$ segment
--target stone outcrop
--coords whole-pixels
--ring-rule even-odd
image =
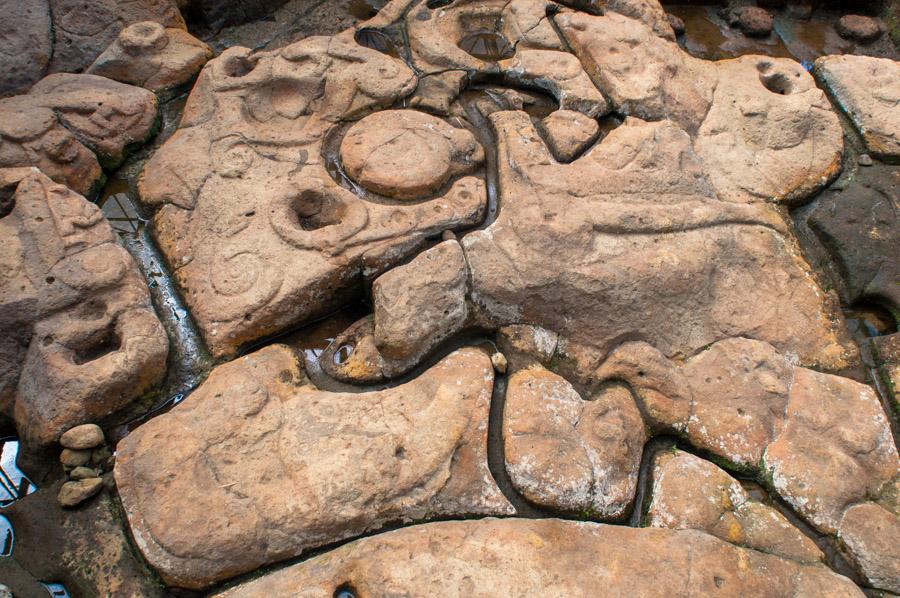
[[[0,43],[0,96],[12,95],[25,92],[44,75],[52,54],[53,44],[50,13],[47,0],[3,0],[0,4],[0,11],[4,16],[7,26]]]
[[[572,161],[592,144],[596,139],[600,131],[600,127],[595,120],[581,113],[568,110],[556,110],[541,121],[541,129],[544,134],[548,147],[556,160],[564,163]]]
[[[487,466],[487,419],[493,379],[490,357],[476,348],[456,351],[413,381],[387,390],[360,394],[323,393],[309,384],[298,358],[286,346],[274,345],[216,368],[205,383],[175,409],[144,424],[119,444],[115,473],[119,492],[138,548],[169,584],[197,589],[255,568],[376,529],[389,522],[472,515],[511,514],[512,509],[495,484]]]
[[[900,260],[896,259],[896,248],[900,246],[900,169],[889,169],[884,176],[876,169],[859,169],[850,186],[843,190],[829,189],[820,196],[808,217],[807,222],[837,267],[843,286],[840,290],[843,302],[848,305],[874,297],[896,308],[900,308]]]
[[[48,444],[57,441],[62,433],[75,425],[98,420],[122,408],[158,384],[165,372],[168,340],[151,305],[146,283],[128,252],[118,244],[110,226],[96,206],[33,169],[0,169],[0,190],[10,200],[10,209],[0,219],[0,330],[3,367],[0,371],[0,406],[5,413],[14,415],[19,434],[29,443]]]
[[[42,79],[28,94],[0,100],[0,168],[35,166],[54,180],[84,195],[93,195],[102,180],[101,166],[112,167],[121,162],[130,145],[143,142],[153,130],[157,116],[157,101],[152,92],[93,75],[55,74]]]
[[[879,38],[884,32],[884,28],[878,19],[862,15],[855,15],[851,14],[842,16],[836,25],[836,29],[842,37],[855,40],[861,43],[866,44],[873,42]]]
[[[154,219],[155,234],[207,344],[216,356],[231,354],[241,345],[323,315],[361,289],[362,278],[372,279],[422,248],[427,238],[439,236],[443,230],[471,226],[481,221],[487,201],[483,181],[471,176],[456,177],[436,196],[403,203],[376,201],[362,190],[358,196],[334,180],[354,189],[359,187],[323,155],[324,138],[335,126],[387,107],[414,90],[416,77],[402,61],[356,44],[350,32],[330,38],[308,38],[275,52],[250,53],[246,48],[232,48],[207,64],[193,89],[180,128],[149,161],[139,184],[142,202],[159,209]],[[393,125],[402,129],[404,121],[397,116]],[[473,161],[481,150],[470,145]],[[439,133],[433,141],[446,142]],[[369,172],[367,182],[377,178]]]
[[[150,20],[133,24],[123,29],[115,40],[88,68],[86,72],[148,89],[155,92],[176,88],[189,82],[212,56],[212,49],[183,29],[169,28]]]
[[[819,189],[839,173],[843,145],[842,132],[836,115],[810,75],[795,61],[757,56],[710,62],[690,57],[676,43],[659,37],[641,22],[613,13],[600,16],[566,12],[557,18],[560,29],[598,88],[612,100],[614,110],[649,120],[672,119],[692,135],[694,148],[718,196],[728,201],[798,201]]]
[[[116,38],[122,29],[133,23],[151,20],[166,27],[185,29],[185,24],[174,0],[6,0],[0,4],[10,32],[0,46],[0,96],[27,92],[30,86],[48,74],[61,72],[76,73],[88,67]]]
[[[653,527],[701,530],[733,544],[807,563],[823,562],[824,556],[814,542],[793,525],[775,508],[753,500],[740,483],[714,464],[682,451],[661,451],[654,457],[652,476],[652,499],[648,511],[648,524]]]
[[[869,152],[885,158],[900,159],[900,115],[897,107],[900,100],[900,62],[891,59],[849,55],[821,57],[816,61],[814,71],[835,101],[849,117],[861,135]]]
[[[365,117],[350,128],[342,140],[340,152],[341,164],[352,179],[370,191],[401,200],[421,199],[431,196],[447,183],[451,177],[469,172],[483,161],[485,153],[469,130],[451,127],[447,122],[421,112],[409,110],[387,110]]]
[[[508,383],[503,424],[503,438],[507,471],[516,490],[532,503],[557,511],[610,520],[620,518],[629,512],[636,488],[643,447],[647,437],[641,415],[628,389],[621,386],[606,387],[584,400],[565,379],[537,365],[513,374]]]
[[[445,522],[407,528],[350,543],[320,556],[226,590],[219,597],[339,596],[342,589],[357,596],[381,595],[389,591],[399,595],[518,596],[594,596],[601,587],[603,595],[670,596],[674,587],[696,595],[863,597],[863,593],[848,580],[821,566],[805,565],[763,553],[736,547],[701,532],[634,528],[554,520],[489,520]]]

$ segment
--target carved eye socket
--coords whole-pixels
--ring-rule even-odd
[[[349,584],[343,584],[336,589],[333,595],[334,598],[357,598],[357,594]]]

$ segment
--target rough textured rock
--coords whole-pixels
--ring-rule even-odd
[[[176,88],[190,81],[213,55],[209,47],[186,31],[175,28],[166,28],[161,24],[149,21],[132,24],[122,30],[116,39],[90,66],[86,72],[155,91]]]
[[[276,52],[251,53],[245,48],[232,48],[205,66],[189,99],[180,128],[148,162],[140,181],[141,200],[159,209],[154,219],[156,237],[184,293],[185,299],[211,351],[218,356],[232,353],[241,345],[323,315],[360,290],[363,275],[372,278],[403,260],[443,230],[471,226],[482,220],[487,197],[482,181],[471,176],[458,177],[440,196],[415,202],[371,201],[366,194],[356,195],[333,180],[322,155],[325,135],[341,121],[358,119],[412,92],[417,80],[403,62],[357,44],[350,32],[330,38],[311,37]]]
[[[805,565],[734,546],[700,532],[633,528],[554,520],[489,520],[445,522],[407,528],[356,541],[323,555],[245,583],[218,595],[248,597],[331,596],[344,587],[361,596],[395,594],[487,597],[492,596],[594,596],[601,587],[603,595],[670,596],[674,587],[696,595],[763,596],[864,596],[850,581],[822,567]]]
[[[760,37],[768,36],[772,31],[774,23],[773,15],[767,10],[763,8],[752,6],[744,6],[731,11],[730,20],[733,26],[739,27],[747,36]]]
[[[636,488],[643,446],[647,438],[641,415],[628,389],[621,386],[606,387],[584,400],[566,380],[540,366],[516,372],[510,379],[507,387],[503,426],[506,467],[513,485],[530,502],[554,510],[607,519],[621,518],[629,512]]]
[[[52,18],[52,26],[54,45],[48,72],[78,72],[88,67],[116,38],[121,30],[130,24],[145,21],[153,21],[168,27],[185,29],[185,24],[174,0],[50,0],[49,7]]]
[[[829,189],[820,196],[807,221],[837,267],[845,288],[840,289],[844,303],[850,305],[869,298],[876,298],[900,309],[900,262],[896,255],[900,242],[900,169],[889,169],[886,176],[877,170],[867,169],[858,171],[850,186],[843,190]]]
[[[12,198],[12,210],[0,219],[0,332],[4,340],[0,350],[5,366],[0,372],[0,409],[14,414],[19,434],[28,442],[46,444],[57,441],[65,430],[88,421],[96,421],[122,408],[160,382],[165,371],[168,340],[152,308],[145,281],[128,252],[116,243],[115,235],[97,207],[33,169],[0,169],[0,188]]]
[[[875,503],[864,503],[852,506],[846,510],[841,520],[839,536],[849,550],[863,577],[876,588],[881,588],[894,593],[900,592],[900,548],[896,540],[900,535],[900,520],[896,511],[892,512]]]
[[[58,494],[58,500],[61,506],[66,507],[75,507],[97,494],[103,488],[103,483],[102,479],[98,477],[76,480],[63,483]]]
[[[542,120],[541,125],[547,144],[555,159],[561,162],[571,162],[597,139],[600,129],[598,123],[593,119],[575,111],[565,110],[557,110]]]
[[[14,528],[15,542],[12,557],[0,560],[0,575],[8,583],[3,566],[10,562],[18,564],[31,576],[37,580],[50,580],[63,584],[72,596],[120,596],[150,598],[162,598],[168,594],[135,553],[122,522],[123,515],[112,492],[104,492],[74,509],[62,508],[56,499],[63,482],[57,482],[40,489],[2,510]],[[38,592],[29,593],[25,587],[14,595],[18,598],[39,597],[48,593],[44,587],[38,585]]]
[[[328,374],[339,379],[351,381],[377,381],[398,376],[409,371],[444,340],[463,329],[469,319],[466,299],[467,273],[464,255],[457,240],[447,240],[420,254],[408,264],[395,268],[376,279],[372,287],[374,314],[359,321],[336,337],[320,357],[320,364]]]
[[[896,501],[895,486],[900,475],[900,464],[888,421],[879,400],[870,387],[848,379],[795,366],[792,358],[779,354],[766,344],[744,339],[735,339],[716,343],[679,366],[667,361],[657,350],[643,343],[623,343],[595,373],[596,381],[612,380],[628,382],[653,428],[685,435],[691,444],[719,456],[749,472],[762,472],[770,487],[818,530],[843,540],[841,519],[848,509],[877,502]],[[893,570],[878,569],[892,562],[891,550],[875,536],[863,536],[889,524],[882,522],[873,528],[855,527],[851,533],[856,543],[844,542],[844,547],[855,560],[866,563],[868,579],[890,579]]]
[[[887,483],[900,473],[900,462],[887,419],[879,400],[871,388],[853,381],[796,367],[786,410],[784,427],[774,442],[767,447],[764,457],[764,467],[774,487],[785,500],[815,526],[826,533],[839,533],[842,516],[847,508],[879,496]]]
[[[130,145],[143,142],[153,130],[157,114],[157,100],[151,92],[93,75],[56,74],[46,77],[34,86],[28,94],[0,100],[0,168],[35,166],[55,181],[87,196],[95,191],[102,178],[100,165],[113,166],[119,163]]]
[[[896,159],[900,158],[900,112],[896,109],[900,98],[900,62],[884,58],[849,55],[821,57],[816,61],[814,71],[835,101],[848,116],[862,136],[869,152],[877,156]]]
[[[694,529],[704,531],[733,544],[803,562],[813,563],[824,560],[824,556],[813,541],[790,523],[785,516],[772,507],[753,500],[740,483],[714,464],[684,451],[659,451],[654,458],[652,475],[653,479],[652,498],[648,512],[649,526],[676,529]]]
[[[350,128],[342,141],[340,154],[342,165],[352,179],[370,191],[402,200],[427,198],[444,186],[452,176],[468,173],[485,159],[483,150],[469,130],[455,128],[436,117],[412,110],[387,110],[365,117]]]
[[[493,377],[489,356],[475,348],[457,351],[411,382],[388,390],[361,394],[341,394],[318,391],[307,382],[298,358],[287,347],[275,345],[217,368],[203,385],[173,410],[141,426],[119,444],[115,476],[134,537],[143,554],[170,584],[195,588],[374,529],[392,521],[467,515],[508,514],[513,510],[495,484],[487,468],[487,420]]]
[[[768,205],[757,203],[743,204],[716,200],[686,134],[669,122],[648,123],[630,118],[572,164],[556,163],[525,113],[499,112],[490,116],[498,138],[499,191],[503,210],[489,228],[467,234],[462,241],[471,274],[471,298],[480,318],[496,327],[526,322],[539,325],[593,348],[601,358],[624,338],[646,338],[668,355],[686,355],[722,338],[746,335],[766,340],[781,349],[797,354],[801,362],[833,367],[852,357],[853,348],[832,322],[839,317],[816,285],[778,217]]]
[[[900,412],[900,333],[872,338],[877,366],[885,386],[893,401],[892,406],[895,412]]]
[[[566,51],[546,14],[551,3],[539,0],[488,0],[480,2],[453,3],[435,10],[422,3],[408,11],[405,16],[412,62],[425,76],[411,104],[437,113],[447,113],[450,103],[461,91],[467,78],[487,75],[504,77],[517,84],[539,87],[554,96],[562,108],[580,111],[593,117],[607,112],[606,101],[586,76],[577,59]],[[388,7],[383,13],[388,16],[392,11]]]
[[[861,15],[846,15],[841,17],[836,25],[836,29],[841,36],[858,41],[862,43],[871,43],[878,39],[884,32],[884,28],[878,19]]]
[[[581,13],[565,13],[556,19],[563,33],[597,87],[610,98],[616,111],[651,120],[672,119],[692,135],[694,148],[719,197],[733,202],[801,200],[833,179],[840,170],[843,141],[839,121],[811,76],[796,61],[754,56],[716,62],[703,61],[687,55],[676,43],[657,37],[641,22],[613,13],[598,17]]]
[[[95,424],[83,424],[69,429],[60,436],[60,444],[65,448],[76,450],[91,449],[98,447],[104,443],[104,435],[102,429]]]
[[[3,0],[0,4],[0,11],[7,25],[0,41],[0,96],[12,95],[25,92],[44,75],[52,53],[52,38],[48,0]]]

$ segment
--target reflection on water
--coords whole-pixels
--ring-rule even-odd
[[[66,589],[62,584],[58,583],[41,583],[46,588],[50,595],[55,598],[70,598],[70,595]]]
[[[36,487],[18,467],[16,461],[19,449],[19,440],[13,437],[0,439],[0,507],[4,507],[9,505],[34,491]]]
[[[97,202],[106,218],[110,223],[114,231],[121,233],[133,234],[138,232],[143,225],[143,221],[135,209],[129,198],[129,185],[127,180],[113,176],[109,180],[103,190]]]
[[[6,517],[0,514],[0,557],[6,557],[11,556],[13,551],[14,537],[12,525]]]
[[[514,55],[515,50],[505,37],[498,33],[493,31],[476,31],[465,36],[458,44],[459,48],[478,59],[486,61],[496,61],[509,58]]]
[[[844,310],[844,315],[851,332],[855,333],[859,332],[868,337],[882,336],[897,333],[897,323],[889,311],[875,304],[860,304]]]

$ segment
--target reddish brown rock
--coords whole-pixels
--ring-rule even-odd
[[[617,111],[651,120],[672,119],[693,136],[693,145],[718,196],[728,201],[799,201],[825,185],[840,172],[843,143],[839,121],[811,76],[795,61],[754,56],[716,62],[703,61],[687,55],[677,44],[655,36],[643,23],[614,13],[598,16],[567,12],[556,19],[563,33],[597,87],[609,97]]]
[[[157,113],[157,100],[151,92],[93,75],[56,74],[46,77],[34,86],[28,94],[0,100],[0,167],[35,166],[54,180],[82,194],[91,195],[103,177],[100,165],[113,166],[121,162],[128,147],[144,141],[154,129]]]
[[[861,15],[846,15],[841,17],[835,27],[838,32],[842,37],[852,39],[864,44],[866,44],[876,41],[884,32],[884,28],[878,19]]]
[[[732,25],[740,28],[746,35],[754,37],[764,37],[769,35],[772,31],[774,24],[774,20],[772,14],[764,8],[753,6],[744,6],[736,9],[731,13],[730,18]]]
[[[47,0],[1,0],[0,11],[6,23],[4,34],[0,40],[0,97],[25,92],[44,75],[52,53],[51,16]]]
[[[900,592],[900,548],[896,540],[900,535],[900,519],[896,510],[892,512],[875,503],[865,503],[852,506],[845,511],[840,524],[839,537],[847,547],[862,575],[873,586],[895,593]]]
[[[683,451],[660,451],[654,458],[652,498],[648,512],[649,526],[676,529],[694,529],[704,531],[731,543],[802,562],[814,563],[824,560],[824,556],[813,541],[790,523],[786,517],[772,507],[752,500],[749,494],[738,481],[713,464]]]
[[[353,542],[330,552],[228,589],[217,597],[315,597],[337,595],[343,588],[359,596],[377,596],[390,592],[401,595],[506,596],[565,596],[624,595],[655,597],[670,596],[674,587],[696,595],[861,597],[865,594],[848,580],[821,566],[812,566],[737,547],[700,532],[634,528],[555,520],[491,520],[442,522],[402,529]]]
[[[507,388],[503,426],[506,467],[513,485],[530,502],[552,510],[608,519],[621,518],[629,512],[636,488],[643,446],[647,439],[641,415],[626,387],[607,387],[584,400],[566,380],[539,365],[512,375]]]
[[[570,162],[580,154],[596,140],[600,130],[598,123],[593,119],[575,111],[565,110],[557,110],[542,120],[541,125],[547,144],[555,159],[561,162]]]
[[[148,89],[154,92],[176,88],[189,82],[212,56],[212,50],[205,44],[182,29],[168,28],[151,20],[133,24],[122,30],[114,42],[88,67],[87,72]]]
[[[101,446],[104,442],[104,435],[102,429],[95,424],[83,424],[69,429],[60,436],[60,444],[65,448],[76,450],[92,449]]]
[[[152,308],[145,281],[127,251],[116,243],[116,238],[97,207],[33,169],[0,170],[0,188],[12,198],[12,210],[0,219],[0,236],[3,248],[0,275],[0,330],[9,344],[4,361],[9,364],[0,377],[0,405],[6,413],[14,412],[18,432],[28,443],[47,444],[57,441],[62,433],[76,425],[98,420],[122,408],[160,382],[165,371],[168,341]]]
[[[322,154],[325,135],[341,122],[358,119],[414,91],[416,77],[403,62],[357,44],[350,32],[330,38],[310,37],[278,51],[252,54],[243,48],[231,48],[204,68],[190,96],[180,128],[146,165],[139,186],[142,201],[159,209],[154,219],[156,236],[207,344],[215,355],[230,355],[241,345],[325,314],[359,290],[364,277],[370,279],[402,261],[444,230],[471,226],[481,221],[487,200],[483,182],[469,175],[456,179],[437,196],[413,202],[373,201],[363,192],[358,196],[332,180]]]
[[[351,178],[370,191],[403,200],[427,198],[435,193],[453,176],[468,173],[484,160],[484,151],[469,130],[453,127],[436,117],[412,110],[389,110],[379,112],[362,119],[350,128],[342,141],[340,155],[343,166]]]
[[[154,21],[166,27],[185,29],[185,23],[174,0],[134,0],[130,1],[106,0],[49,0],[54,42],[52,57],[49,66],[49,72],[78,72],[88,67],[116,38],[122,29],[133,23],[148,21]]]
[[[900,412],[900,332],[889,335],[876,337],[872,339],[877,367],[887,391],[892,398],[894,411]]]
[[[408,384],[377,392],[350,394],[321,392],[309,384],[298,359],[286,346],[274,345],[220,367],[182,404],[135,430],[119,444],[115,472],[119,492],[138,548],[169,584],[200,589],[225,578],[378,528],[391,521],[511,513],[512,509],[495,484],[487,466],[487,422],[493,375],[489,356],[477,349],[458,350]]]
[[[868,151],[873,155],[891,158],[900,158],[900,114],[896,108],[900,99],[900,62],[890,59],[850,55],[821,57],[816,61],[814,71],[835,101],[848,116],[862,136]]]

